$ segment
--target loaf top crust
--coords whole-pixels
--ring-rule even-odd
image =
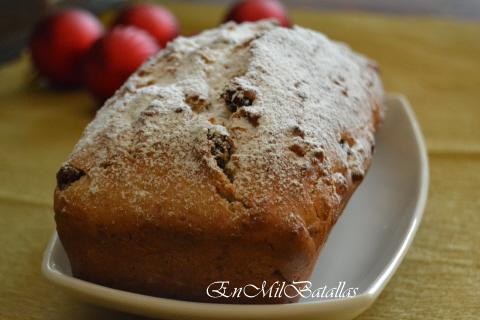
[[[181,232],[211,235],[240,235],[243,229],[259,221],[268,222],[277,228],[308,234],[317,245],[322,243],[356,185],[363,178],[370,163],[374,146],[374,133],[383,117],[383,90],[375,63],[319,33],[296,26],[290,29],[279,27],[271,22],[239,24],[230,23],[190,38],[180,37],[155,56],[148,60],[99,111],[58,173],[56,195],[58,213],[71,213],[82,219],[121,230],[147,223],[163,226]]]

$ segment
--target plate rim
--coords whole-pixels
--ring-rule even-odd
[[[363,293],[351,298],[309,301],[301,303],[270,305],[236,304],[222,304],[188,301],[150,296],[111,288],[76,278],[61,272],[53,268],[52,253],[59,240],[55,230],[44,253],[41,268],[43,276],[52,283],[66,290],[91,302],[107,306],[115,305],[115,309],[150,316],[178,315],[178,310],[182,309],[182,317],[205,318],[210,317],[247,318],[252,316],[259,317],[269,317],[288,318],[292,316],[301,314],[305,315],[310,314],[318,316],[323,312],[327,313],[347,307],[356,310],[354,315],[358,315],[369,307],[376,299],[383,290],[398,268],[411,245],[423,217],[424,210],[427,202],[429,183],[429,169],[426,145],[420,127],[406,96],[399,94],[389,94],[385,96],[385,101],[396,101],[404,109],[416,141],[415,147],[417,159],[420,165],[420,171],[417,176],[419,189],[416,195],[415,206],[412,210],[412,216],[406,230],[406,235],[401,242],[395,254],[384,267],[378,276]],[[144,309],[148,304],[148,310]]]
[[[421,129],[414,112],[406,96],[398,93],[391,93],[385,96],[386,101],[397,100],[405,111],[415,137],[417,150],[416,154],[420,165],[420,173],[417,177],[418,190],[415,208],[413,210],[413,215],[408,227],[408,231],[395,255],[385,267],[381,273],[373,283],[365,291],[376,299],[386,286],[400,265],[409,249],[417,232],[423,217],[428,197],[429,185],[429,165],[426,144]]]

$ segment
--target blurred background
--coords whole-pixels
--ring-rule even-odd
[[[0,5],[0,63],[16,58],[24,47],[33,24],[43,15],[56,8],[80,6],[99,14],[124,5],[130,1],[120,0],[42,0],[25,0],[9,1],[1,0]],[[354,11],[377,12],[398,15],[414,15],[447,17],[465,20],[480,20],[480,0],[427,0],[405,1],[379,0],[284,0],[283,3],[290,8],[327,10],[332,11]],[[158,1],[163,4],[174,3],[193,3],[218,4],[229,5],[234,1],[208,0],[183,0],[181,1]]]

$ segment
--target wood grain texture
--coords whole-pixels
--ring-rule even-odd
[[[446,20],[389,17],[363,14],[318,14],[295,10],[293,17],[297,23],[325,32],[332,37],[349,43],[356,49],[379,61],[387,90],[405,93],[411,101],[427,140],[431,170],[430,192],[425,216],[413,245],[399,269],[376,303],[359,318],[363,320],[396,319],[478,319],[480,314],[480,187],[480,90],[480,25]],[[141,319],[137,317],[92,306],[76,300],[45,281],[39,273],[42,253],[54,228],[52,205],[55,172],[78,138],[84,126],[93,116],[96,104],[82,91],[54,92],[40,85],[34,78],[27,56],[0,68],[0,319]],[[222,7],[175,4],[170,7],[180,16],[185,33],[194,33],[207,27],[212,27],[221,19]]]

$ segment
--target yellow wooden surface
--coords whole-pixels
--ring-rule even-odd
[[[358,14],[294,12],[293,17],[298,24],[322,31],[333,38],[347,42],[355,49],[377,60],[381,66],[386,90],[405,93],[412,103],[427,141],[431,171],[430,195],[424,219],[413,245],[399,269],[378,300],[360,319],[480,319],[480,67],[480,24],[421,18],[405,18]],[[52,206],[55,173],[95,111],[95,103],[83,91],[55,92],[41,86],[34,80],[28,58],[24,57],[0,68],[0,319],[132,319],[136,317],[84,304],[65,294],[44,280],[39,273],[42,253],[54,228]],[[218,24],[224,8],[186,5],[170,5],[180,19],[185,33],[190,34]]]

